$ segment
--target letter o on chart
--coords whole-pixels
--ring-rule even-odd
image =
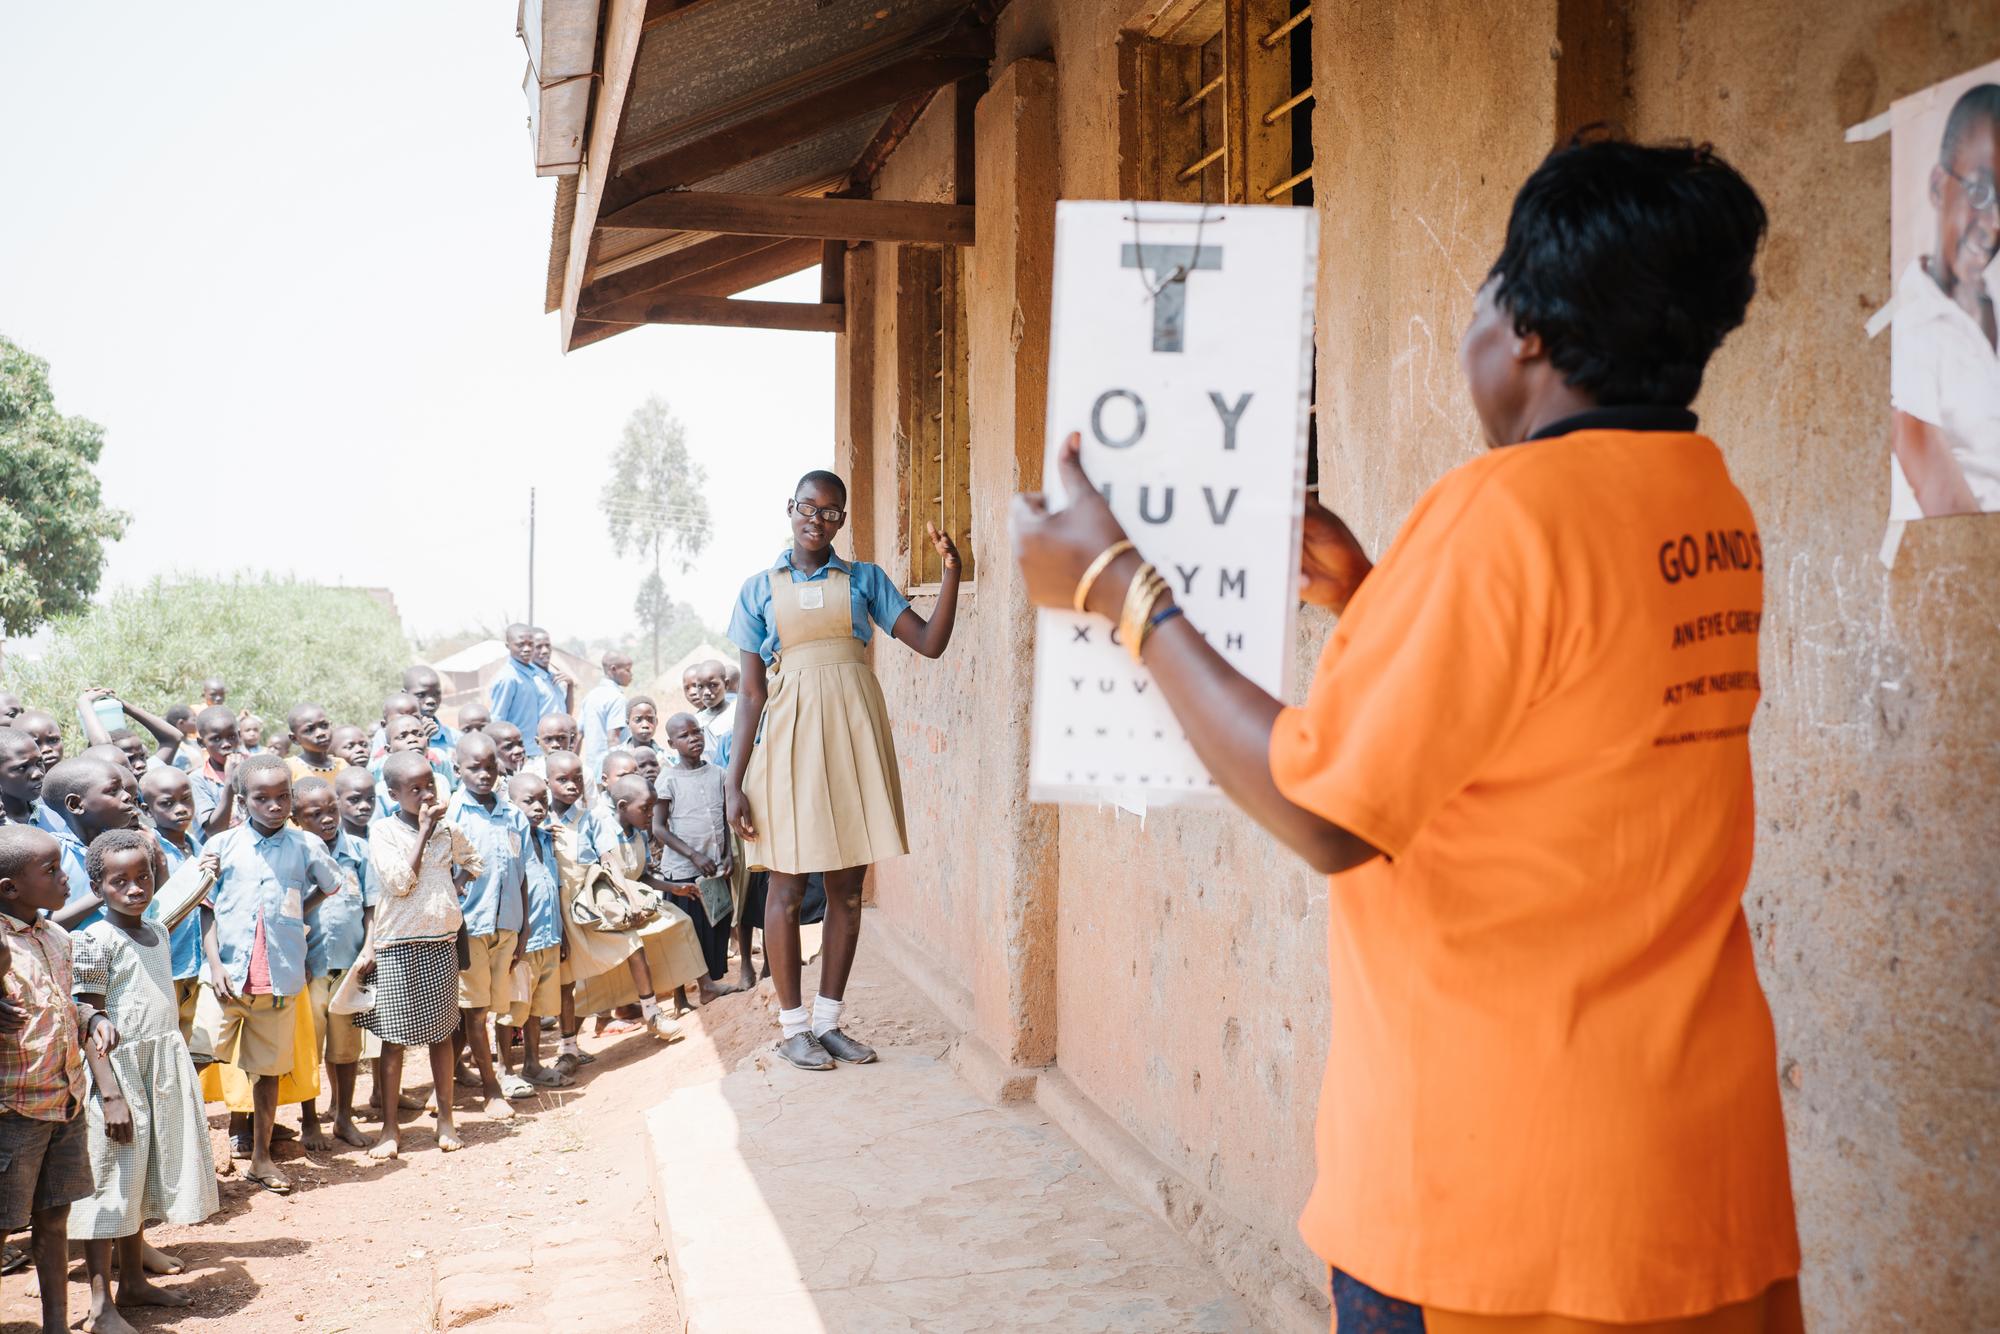
[[[1094,403],[1091,414],[1091,426],[1094,437],[1106,447],[1120,449],[1132,447],[1142,437],[1146,427],[1146,414],[1143,402],[1133,391],[1115,387],[1100,394]],[[1117,440],[1106,435],[1103,421],[1107,404],[1114,399],[1130,400],[1133,418],[1129,433]]]

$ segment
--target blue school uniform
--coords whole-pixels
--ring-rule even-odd
[[[199,978],[203,962],[200,912],[193,911],[169,934],[170,954],[174,981]],[[191,851],[185,851],[163,836],[158,839],[166,862],[168,876],[175,874],[185,862],[200,855],[202,844],[199,823],[191,823],[186,835]],[[147,916],[157,919],[154,909],[156,905],[149,905]]]
[[[523,950],[531,952],[561,945],[563,934],[559,870],[551,832],[545,828],[529,827],[529,855],[526,861],[526,940]]]
[[[89,898],[93,893],[89,880],[86,862],[87,846],[68,821],[57,815],[58,828],[49,831],[58,842],[62,868],[68,887],[64,908],[68,909]],[[72,925],[69,930],[76,933],[104,917],[101,906]]]
[[[233,988],[241,992],[246,985],[258,925],[261,919],[273,995],[290,998],[306,990],[307,932],[303,901],[315,888],[331,893],[342,892],[342,876],[322,840],[290,825],[266,836],[246,821],[214,836],[204,850],[218,854],[221,864],[220,876],[208,896],[215,922],[220,960]]]
[[[623,689],[607,677],[586,694],[578,709],[584,771],[587,776],[595,774],[610,747],[612,735],[623,730],[626,724],[628,702]]]
[[[458,829],[478,852],[484,865],[481,874],[466,883],[460,904],[467,933],[472,936],[489,936],[498,931],[519,931],[523,921],[523,907],[519,890],[524,882],[528,840],[528,825],[520,809],[496,797],[490,811],[463,788],[448,803],[445,820]]]
[[[489,711],[492,720],[508,722],[520,730],[526,747],[526,754],[531,757],[541,753],[535,734],[547,698],[538,679],[541,673],[531,665],[521,663],[510,656],[502,665],[489,690]]]
[[[68,832],[69,827],[65,818],[38,797],[32,808],[29,823],[42,830],[58,837]]]
[[[343,973],[354,966],[365,940],[364,911],[377,903],[378,893],[366,841],[354,838],[342,828],[327,849],[347,883],[341,892],[329,896],[306,914],[307,942],[306,971],[310,979]]]
[[[780,568],[788,571],[795,584],[808,585],[826,580],[833,569],[847,574],[853,636],[863,644],[870,643],[875,625],[892,632],[895,623],[910,604],[883,568],[868,562],[848,562],[834,554],[812,575],[801,574],[793,563],[792,549],[783,550],[771,567],[750,576],[743,585],[729,625],[728,638],[739,649],[758,653],[769,666],[782,647],[771,613],[772,577]]]

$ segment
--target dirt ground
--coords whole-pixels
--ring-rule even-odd
[[[680,1329],[642,1152],[642,1114],[679,1086],[717,1079],[775,1036],[774,999],[768,981],[750,993],[726,997],[681,1019],[687,1038],[666,1048],[644,1033],[597,1041],[586,1022],[582,1046],[600,1059],[580,1071],[577,1086],[518,1101],[513,1122],[488,1121],[471,1098],[459,1098],[457,1123],[467,1147],[449,1156],[435,1150],[430,1113],[406,1113],[402,1159],[382,1164],[341,1143],[331,1152],[305,1155],[293,1141],[278,1154],[296,1188],[288,1198],[275,1196],[233,1174],[220,1178],[221,1210],[203,1225],[152,1229],[148,1239],[183,1259],[187,1271],[160,1283],[191,1292],[195,1304],[184,1311],[124,1308],[136,1327],[323,1334],[403,1334],[461,1327],[478,1334],[542,1330]],[[36,1285],[31,1272],[0,1278],[0,1332],[26,1334],[38,1327]],[[81,1262],[72,1266],[69,1305],[73,1325],[88,1306]],[[429,1095],[428,1065],[416,1059],[406,1065],[406,1087]],[[212,1141],[219,1163],[228,1160],[221,1108],[212,1106]],[[297,1128],[297,1107],[282,1108],[279,1121]],[[817,928],[807,928],[807,956],[816,953]],[[553,1035],[544,1035],[544,1059],[553,1057]],[[810,995],[817,969],[809,966],[804,984]],[[356,1100],[368,1097],[365,1071]]]

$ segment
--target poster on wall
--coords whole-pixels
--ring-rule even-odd
[[[2000,300],[2000,198],[1996,198],[1996,175],[2000,175],[2000,60],[1901,99],[1891,109],[1891,264],[1895,280],[1891,322],[1891,521],[2000,510],[2000,326],[1996,326],[1996,300]]]
[[[1282,698],[1290,685],[1310,404],[1316,221],[1312,209],[1108,201],[1062,201],[1057,212],[1045,475],[1052,507],[1063,503],[1055,458],[1065,436],[1082,435],[1082,463],[1143,556],[1167,578],[1190,621],[1239,671]],[[1101,617],[1043,609],[1037,620],[1030,770],[1031,798],[1051,802],[1110,802],[1133,810],[1220,795],[1152,681]]]

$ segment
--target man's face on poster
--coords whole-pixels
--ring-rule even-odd
[[[1966,126],[1949,160],[1933,168],[1930,195],[1939,217],[1939,258],[1957,283],[1977,287],[1983,273],[2000,249],[2000,201],[1995,198],[1996,176],[2000,176],[2000,129],[1990,117],[1977,117]]]

